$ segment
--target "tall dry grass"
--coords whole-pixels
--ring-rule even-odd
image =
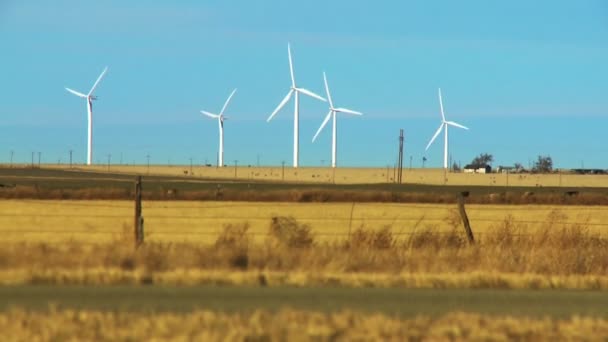
[[[576,276],[608,278],[608,239],[591,232],[585,225],[563,223],[562,212],[552,211],[541,229],[531,231],[510,217],[496,224],[485,234],[478,236],[476,245],[469,245],[456,220],[452,220],[453,228],[446,232],[440,232],[432,225],[421,226],[421,220],[411,234],[403,235],[388,226],[379,230],[370,230],[363,227],[356,228],[344,239],[331,242],[317,242],[309,227],[290,217],[273,217],[264,241],[254,243],[247,224],[237,225],[226,225],[213,244],[171,243],[146,243],[137,250],[133,250],[132,235],[128,228],[110,244],[82,244],[75,241],[62,244],[30,243],[4,244],[0,250],[0,270],[5,278],[13,272],[28,272],[32,274],[47,274],[43,276],[53,280],[52,271],[77,270],[108,270],[126,274],[133,272],[150,275],[178,270],[212,272],[275,272],[307,274],[370,274],[381,275],[404,274],[437,275],[488,274],[492,279],[496,274],[551,277],[567,277]]]
[[[545,341],[568,340],[604,341],[608,335],[608,322],[605,318],[573,317],[562,319],[498,316],[464,313],[451,313],[438,317],[418,316],[411,318],[401,318],[384,315],[348,311],[325,313],[284,309],[275,313],[260,310],[246,313],[227,313],[208,311],[197,311],[186,313],[139,313],[60,309],[51,308],[48,312],[27,311],[16,309],[0,314],[0,329],[4,340],[27,341],[93,340],[114,341],[165,340],[222,341],[229,340],[252,341],[329,341],[373,340],[416,341],[426,340],[439,341],[464,341],[468,340],[499,341],[513,340],[520,341]]]

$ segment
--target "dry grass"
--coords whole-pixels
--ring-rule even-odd
[[[508,340],[527,341],[581,340],[602,341],[608,336],[608,322],[605,318],[573,317],[565,319],[535,318],[504,316],[490,316],[466,313],[452,313],[436,318],[421,316],[410,318],[398,318],[385,315],[346,311],[334,313],[323,313],[285,309],[275,313],[260,310],[246,313],[225,313],[209,311],[196,311],[188,313],[142,313],[112,312],[60,309],[51,308],[49,312],[30,312],[16,309],[0,314],[0,329],[4,339],[29,341],[88,340],[104,341],[143,340],[179,340],[218,341],[232,340],[247,341],[275,341],[295,340],[299,341],[410,340],[459,341],[471,340],[500,341]]]
[[[248,223],[247,233],[252,242],[262,243],[268,233],[268,224],[274,216],[292,216],[300,224],[308,226],[316,242],[330,242],[344,239],[358,227],[376,231],[389,226],[394,240],[408,239],[412,233],[425,227],[432,227],[432,231],[442,234],[461,229],[460,220],[454,212],[456,206],[451,204],[353,203],[278,203],[170,201],[147,201],[142,204],[147,242],[201,243],[212,244],[226,225],[238,226]],[[67,241],[79,241],[89,243],[112,242],[115,236],[121,233],[123,226],[130,226],[133,221],[133,203],[129,201],[68,201],[46,200],[0,200],[0,232],[3,242],[32,242],[63,243]],[[523,233],[533,232],[542,228],[551,211],[557,210],[563,214],[559,222],[570,225],[581,224],[587,227],[591,233],[607,234],[608,211],[603,207],[592,206],[508,205],[467,205],[467,209],[474,232],[482,237],[492,226],[510,216]]]
[[[328,287],[363,288],[455,289],[502,289],[521,290],[526,289],[545,290],[558,289],[581,290],[608,290],[608,275],[555,275],[502,273],[492,271],[461,273],[453,272],[430,274],[417,272],[387,273],[304,271],[261,271],[237,270],[236,266],[230,269],[203,270],[199,269],[182,269],[159,271],[154,272],[144,269],[129,270],[132,266],[122,268],[109,268],[57,269],[0,270],[0,284],[13,286],[18,285],[72,285],[95,286],[135,285],[187,286],[213,286],[282,287],[286,286],[297,287]]]
[[[548,216],[543,227],[533,232],[525,233],[526,227],[516,223],[510,218],[492,226],[472,247],[467,243],[462,232],[454,227],[450,231],[440,232],[431,226],[420,226],[405,239],[397,239],[389,227],[373,231],[361,226],[344,238],[329,242],[316,241],[308,226],[288,217],[275,217],[267,223],[267,231],[262,241],[254,241],[247,224],[226,226],[211,244],[149,242],[133,251],[131,234],[127,228],[124,234],[117,234],[112,244],[83,244],[73,241],[60,244],[34,243],[4,244],[0,252],[0,278],[3,283],[97,283],[138,283],[147,281],[196,283],[221,282],[236,284],[267,284],[272,277],[277,284],[319,285],[335,283],[346,286],[357,286],[362,283],[368,286],[456,287],[569,288],[608,288],[608,240],[591,231],[584,225],[563,223],[563,213],[554,210]],[[259,280],[260,274],[269,279]]]

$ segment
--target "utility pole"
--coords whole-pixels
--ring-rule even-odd
[[[10,152],[10,165],[11,169],[13,165],[13,160],[14,152],[12,149]]]
[[[409,168],[411,172],[412,169],[412,163],[413,157],[414,156],[410,155],[410,159]]]
[[[41,152],[38,152],[38,166],[40,169],[41,159]]]
[[[393,182],[396,183],[397,181],[397,165],[399,164],[395,163],[393,169]]]
[[[403,149],[404,137],[404,133],[403,129],[400,129],[399,141],[399,145],[398,166],[398,184],[402,184],[402,179],[403,159]]]
[[[282,164],[282,179],[284,182],[284,172],[285,162],[283,159]]]
[[[386,169],[386,182],[388,185],[389,181],[389,173],[390,165],[387,164]]]
[[[32,152],[31,159],[31,167],[34,168],[34,156],[35,152]]]
[[[235,174],[234,176],[236,180],[237,176],[237,166],[238,160],[234,160],[235,170],[234,168]]]
[[[135,205],[134,228],[134,236],[135,248],[138,248],[144,241],[144,227],[143,229],[144,220],[142,214],[142,207],[141,203],[142,195],[142,180],[141,176],[137,176],[135,186]]]
[[[194,158],[190,157],[190,174],[192,177],[193,173],[193,159]]]
[[[111,158],[111,154],[108,154],[107,157],[108,157],[107,170],[110,171]]]
[[[149,176],[150,166],[150,155],[148,154],[146,155],[147,161],[147,173]]]
[[[71,170],[72,167],[72,158],[73,150],[69,150],[69,166]]]

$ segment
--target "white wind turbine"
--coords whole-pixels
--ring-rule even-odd
[[[224,149],[224,120],[228,119],[223,115],[231,99],[235,93],[237,89],[234,89],[227,99],[219,114],[216,114],[205,111],[201,111],[201,113],[211,118],[218,120],[219,132],[219,142],[218,163],[218,167],[223,167],[224,165],[223,159]]]
[[[441,110],[442,121],[438,129],[428,144],[425,150],[429,150],[428,149],[440,133],[443,128],[444,130],[444,169],[448,169],[448,126],[452,126],[468,130],[468,128],[455,122],[451,121],[446,121],[443,108],[441,90],[439,87],[438,95],[439,93],[440,112]]]
[[[337,113],[343,113],[355,115],[362,115],[362,113],[348,109],[344,108],[335,108],[332,100],[325,72],[323,74],[326,93],[329,104],[329,111],[327,115],[316,133],[312,140],[314,142],[319,134],[322,130],[327,124],[332,117],[333,121],[332,146],[332,167],[335,168],[336,167],[337,153],[337,119],[336,117]]]
[[[106,66],[96,81],[91,89],[88,94],[84,94],[66,87],[65,88],[67,91],[79,97],[87,99],[88,126],[87,152],[87,165],[92,165],[92,120],[93,108],[92,101],[97,99],[97,97],[93,95],[94,92],[99,83],[104,76],[107,71],[107,66]]]
[[[288,44],[288,52],[290,72],[292,83],[289,92],[272,113],[267,120],[268,123],[285,105],[295,93],[294,118],[294,142],[293,165],[294,169],[298,167],[299,157],[299,93],[301,93],[325,102],[326,100],[322,97],[306,89],[297,87],[296,85],[293,66],[290,44]]]

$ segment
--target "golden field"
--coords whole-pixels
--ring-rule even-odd
[[[441,232],[432,227],[418,227],[407,236],[399,235],[389,226],[380,229],[354,228],[349,236],[320,239],[308,225],[288,217],[276,217],[268,222],[263,234],[253,234],[246,223],[225,225],[221,231],[207,237],[211,243],[155,241],[151,239],[135,250],[131,230],[127,228],[108,242],[89,240],[62,240],[57,243],[39,242],[4,242],[0,251],[0,283],[7,285],[30,284],[131,284],[299,286],[474,288],[531,288],[608,289],[608,239],[578,223],[563,223],[563,214],[553,211],[543,220],[544,224],[527,233],[522,225],[508,218],[493,225],[472,245],[468,243],[462,230],[455,225],[448,231]]]
[[[562,319],[503,316],[491,316],[468,313],[451,313],[438,317],[418,316],[410,318],[401,318],[380,314],[345,311],[333,313],[324,313],[284,309],[275,313],[261,310],[245,313],[226,313],[210,311],[197,311],[186,313],[139,313],[60,309],[51,308],[48,312],[34,312],[15,309],[0,314],[0,329],[4,340],[27,341],[87,340],[106,341],[140,340],[201,341],[304,341],[401,340],[466,341],[474,340],[493,341],[515,340],[522,341],[550,341],[561,340],[604,341],[608,335],[608,322],[605,318],[573,317]]]
[[[177,165],[171,166],[151,165],[148,169],[147,165],[111,165],[108,169],[107,165],[76,165],[75,170],[151,175],[186,176],[196,178],[211,178],[229,180],[252,180],[296,182],[327,184],[331,183],[340,184],[358,184],[393,183],[395,179],[395,170],[391,168],[338,168],[302,167],[295,169],[286,165],[285,167],[227,166],[223,168],[194,166],[191,170],[189,165]],[[569,173],[541,174],[471,174],[446,172],[442,169],[411,169],[404,167],[402,178],[404,183],[436,185],[470,185],[502,187],[608,187],[608,175],[578,175]],[[66,169],[66,165],[42,165],[43,168],[58,169]]]
[[[301,223],[309,225],[317,241],[333,241],[347,237],[349,233],[358,228],[377,230],[388,226],[396,238],[406,239],[417,230],[424,229],[446,232],[462,228],[455,204],[342,203],[219,202],[200,201],[144,201],[143,206],[146,240],[152,242],[180,242],[213,243],[225,225],[249,224],[249,232],[257,242],[265,238],[271,218],[275,216],[291,216]],[[1,200],[0,205],[0,232],[3,242],[35,242],[58,243],[66,241],[99,242],[112,242],[126,227],[132,227],[134,206],[131,201],[90,200],[86,201],[58,200]],[[602,206],[512,205],[468,205],[467,210],[472,227],[480,240],[488,229],[508,218],[516,223],[521,234],[532,232],[546,225],[549,218],[554,225],[580,225],[605,236],[608,232],[608,210]]]

